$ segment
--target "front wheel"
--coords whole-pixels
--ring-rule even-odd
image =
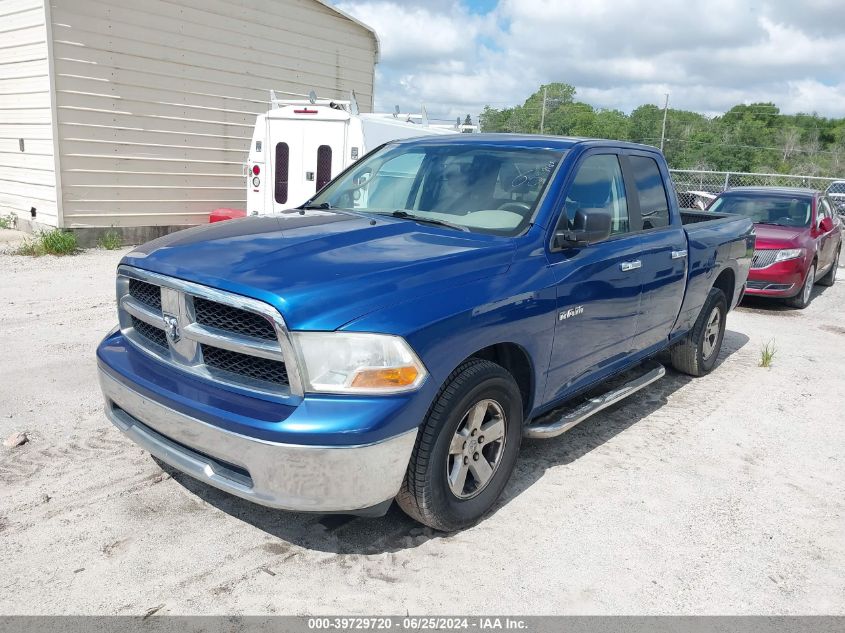
[[[454,531],[470,526],[494,505],[510,477],[517,457],[522,435],[522,401],[519,389],[512,376],[502,367],[488,360],[471,359],[460,366],[451,374],[435,400],[419,432],[403,485],[397,497],[398,504],[409,516],[426,525],[444,531]]]
[[[671,365],[678,371],[694,376],[702,376],[708,373],[714,368],[720,351],[724,336],[728,307],[724,292],[717,288],[712,288],[709,293],[708,297],[696,322],[691,331],[677,344],[671,350]]]
[[[796,296],[786,300],[787,305],[795,308],[802,309],[806,308],[810,303],[816,272],[816,266],[814,262],[809,269],[804,283],[800,291]]]

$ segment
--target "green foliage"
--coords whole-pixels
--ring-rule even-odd
[[[98,240],[97,243],[99,247],[108,250],[114,250],[119,249],[122,245],[122,239],[120,233],[114,229],[110,229],[103,234]]]
[[[25,240],[23,244],[14,252],[19,255],[38,256],[47,254],[58,255],[72,255],[79,251],[75,234],[58,229],[52,231],[40,233],[36,238]]]
[[[697,169],[794,174],[839,177],[845,174],[845,119],[829,119],[813,114],[784,115],[773,102],[735,106],[720,116],[710,117],[694,112],[669,108],[667,117],[665,153],[670,166],[677,169]],[[544,132],[549,134],[625,140],[659,146],[663,117],[663,109],[653,104],[642,105],[628,114],[617,110],[601,109],[575,100],[575,87],[560,82],[541,87],[520,105],[502,109],[486,106],[479,121],[483,132],[539,133],[542,118]],[[543,88],[546,88],[546,108],[543,116]]]
[[[774,339],[772,339],[761,348],[761,357],[759,367],[768,368],[772,366],[774,357],[776,353],[776,349]]]
[[[14,229],[16,225],[16,218],[14,214],[10,214],[6,216],[0,216],[0,229]]]

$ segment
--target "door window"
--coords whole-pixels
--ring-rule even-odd
[[[316,191],[321,190],[332,178],[331,170],[332,164],[332,148],[327,145],[320,145],[317,151]]]
[[[630,229],[625,188],[621,169],[617,155],[612,154],[591,155],[581,163],[566,198],[565,207],[565,214],[561,219],[561,224],[566,220],[569,229],[574,229],[574,220],[578,209],[588,212],[600,210],[609,212],[612,218],[611,235],[627,233]]]
[[[287,143],[277,143],[275,150],[275,178],[274,197],[276,202],[280,204],[286,203],[288,198],[289,166],[289,147]]]
[[[640,156],[629,156],[629,162],[631,166],[639,200],[642,218],[642,229],[646,230],[665,227],[670,224],[669,206],[665,187],[656,161],[650,157]]]

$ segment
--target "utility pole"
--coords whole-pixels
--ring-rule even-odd
[[[541,115],[540,130],[540,134],[544,134],[544,122],[546,109],[547,91],[547,86],[543,86],[543,99]]]
[[[667,115],[668,111],[669,99],[669,93],[665,93],[665,103],[664,107],[661,137],[660,148],[662,153],[664,149]]]

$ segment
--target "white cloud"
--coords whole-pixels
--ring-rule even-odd
[[[412,5],[386,0],[346,0],[338,5],[375,28],[383,42],[382,59],[377,72],[376,99],[378,109],[391,109],[395,103],[414,110],[424,101],[430,114],[450,119],[470,112],[474,116],[487,104],[501,107],[520,103],[543,82],[562,81],[576,85],[579,98],[599,106],[629,110],[645,102],[660,103],[668,91],[674,106],[713,113],[747,101],[773,101],[786,112],[815,111],[828,116],[845,116],[845,86],[841,82],[845,50],[845,2],[838,0],[712,0],[706,3],[691,3],[681,0],[502,0],[487,16],[474,15],[462,4],[437,0],[424,5]]]

